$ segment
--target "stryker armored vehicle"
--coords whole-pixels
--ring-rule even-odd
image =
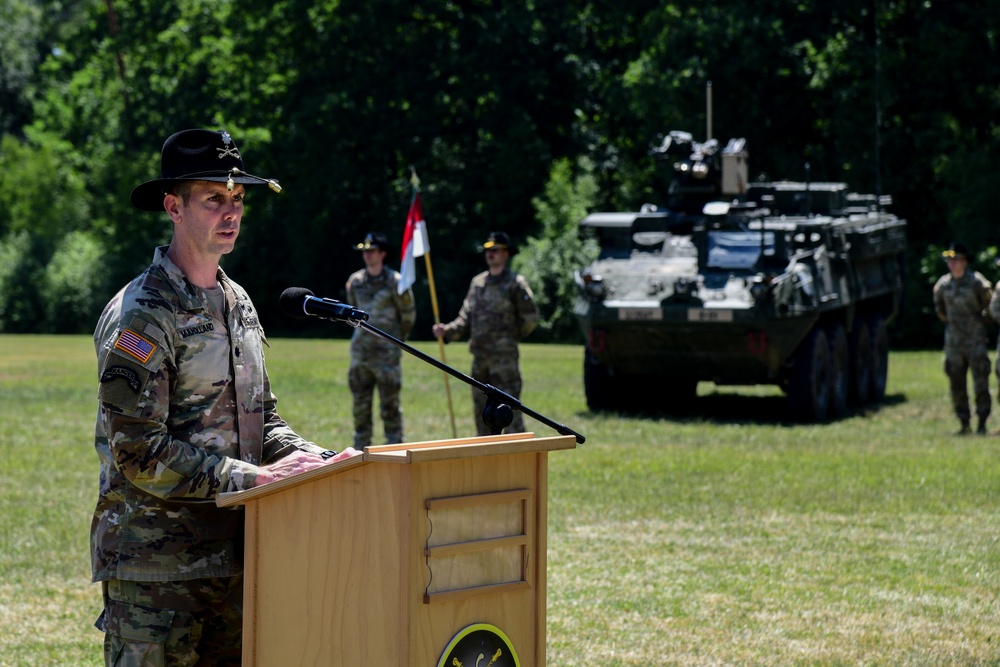
[[[581,233],[594,235],[601,247],[599,259],[575,275],[579,296],[574,310],[585,336],[584,385],[589,409],[684,411],[692,406],[698,382],[709,381],[719,385],[778,385],[786,393],[790,419],[817,422],[841,415],[850,407],[884,399],[888,366],[888,326],[899,313],[902,295],[907,222],[885,211],[890,197],[850,193],[845,183],[749,182],[747,142],[733,138],[722,150],[714,138],[698,144],[688,132],[672,132],[650,153],[672,165],[673,173],[666,207],[645,205],[637,212],[592,213],[579,222]]]

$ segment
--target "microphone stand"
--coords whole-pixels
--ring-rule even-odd
[[[573,435],[577,443],[582,444],[586,441],[583,435],[540,414],[522,405],[518,399],[491,385],[483,383],[414,348],[413,347],[363,320],[348,317],[342,320],[354,328],[360,327],[373,334],[392,343],[403,350],[483,392],[487,398],[486,405],[483,412],[483,419],[493,435],[499,435],[504,428],[510,425],[513,419],[513,410],[517,410],[549,426],[562,435]]]

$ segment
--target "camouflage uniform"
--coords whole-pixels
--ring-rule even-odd
[[[157,249],[151,266],[116,295],[105,308],[94,333],[99,375],[99,406],[94,443],[100,462],[99,496],[91,527],[92,580],[104,582],[106,607],[95,625],[105,632],[108,651],[124,650],[127,665],[145,665],[165,651],[184,655],[215,622],[225,627],[210,643],[238,653],[240,634],[236,588],[241,586],[244,513],[242,508],[217,508],[216,494],[252,488],[258,467],[299,449],[321,454],[325,449],[301,439],[278,416],[263,358],[264,334],[249,296],[219,269],[218,276],[225,307],[215,308],[208,292],[192,285],[161,247]],[[179,601],[207,590],[219,595],[200,594],[209,617],[194,620]],[[193,664],[175,656],[176,664]]]
[[[181,581],[143,582],[115,579],[103,582],[105,606],[104,624],[107,628],[104,643],[105,664],[120,667],[159,667],[165,665],[240,665],[242,658],[242,628],[243,576],[208,578]],[[213,637],[214,641],[205,641],[204,637]]]
[[[537,326],[538,315],[532,292],[524,277],[506,268],[496,277],[485,271],[473,278],[457,318],[445,326],[444,341],[449,342],[469,336],[469,349],[473,356],[471,375],[474,379],[493,386],[519,399],[522,387],[519,365],[518,342],[530,334]],[[482,413],[486,403],[485,394],[473,387],[474,416],[478,435],[489,435],[490,431],[483,419]],[[521,411],[514,411],[512,424],[504,431],[510,433],[523,432],[525,428]]]
[[[1000,281],[994,287],[988,308],[988,313],[994,321],[1000,323]],[[997,355],[994,369],[999,381],[1000,379],[1000,336],[998,336],[997,345]],[[1000,399],[1000,394],[997,398]]]
[[[398,443],[403,441],[402,409],[400,405],[401,377],[400,350],[394,344],[358,327],[352,336],[350,365],[348,379],[353,398],[354,447],[362,448],[371,444],[373,427],[372,408],[374,388],[378,387],[380,407],[386,443]],[[396,271],[385,266],[378,276],[370,276],[365,268],[350,275],[346,286],[348,303],[368,313],[370,325],[404,341],[414,326],[416,314],[412,290],[408,289],[399,295],[397,287],[402,276]]]
[[[990,365],[987,348],[986,311],[991,301],[992,290],[988,281],[978,272],[967,270],[961,279],[955,279],[949,274],[942,276],[932,289],[936,314],[945,323],[944,368],[950,382],[950,394],[955,415],[963,422],[963,430],[971,418],[967,385],[967,373],[971,369],[975,395],[976,413],[982,424],[991,413],[991,400],[989,388]]]

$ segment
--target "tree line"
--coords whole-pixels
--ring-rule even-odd
[[[0,332],[90,332],[106,299],[150,262],[153,247],[170,239],[167,218],[130,210],[130,188],[158,175],[161,142],[179,128],[227,129],[242,149],[249,172],[280,180],[284,192],[251,191],[241,240],[222,266],[252,293],[270,334],[347,336],[334,326],[286,320],[278,311],[278,294],[290,285],[339,299],[347,276],[362,265],[353,245],[372,229],[399,243],[412,193],[410,176],[420,178],[441,318],[456,314],[471,276],[483,269],[480,246],[491,230],[506,230],[521,248],[516,265],[532,279],[544,318],[536,340],[580,341],[572,316],[572,271],[583,266],[593,249],[576,239],[575,223],[589,210],[628,210],[664,201],[669,177],[646,153],[664,132],[683,130],[705,139],[709,118],[716,139],[746,138],[752,178],[806,179],[844,181],[857,191],[892,195],[892,211],[909,221],[907,305],[895,334],[897,345],[931,345],[940,341],[929,289],[943,270],[940,249],[956,238],[976,249],[980,271],[997,280],[993,190],[1000,174],[1000,53],[1000,3],[827,0],[689,3],[647,0],[524,0],[270,0],[2,0],[0,15]],[[428,338],[432,319],[426,274],[419,263],[417,338]],[[706,83],[713,90],[711,111],[706,104]]]

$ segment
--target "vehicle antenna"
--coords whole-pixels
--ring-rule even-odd
[[[706,115],[706,141],[713,139],[712,118],[712,84],[709,80],[706,85],[706,104],[707,108]]]
[[[875,184],[876,212],[880,215],[882,211],[882,195],[880,161],[880,137],[881,115],[880,92],[880,19],[877,0],[874,1],[875,9],[874,13],[875,27],[875,80],[874,84],[875,90]]]

